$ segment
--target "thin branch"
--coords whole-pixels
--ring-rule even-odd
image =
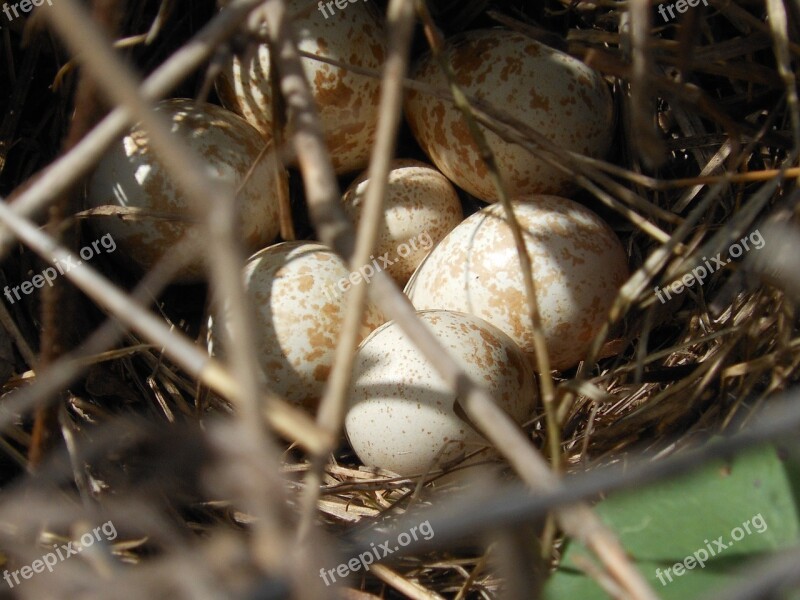
[[[678,453],[657,461],[645,456],[590,471],[564,477],[560,488],[533,496],[525,485],[511,484],[502,489],[474,490],[463,497],[443,501],[432,506],[391,520],[391,527],[379,523],[355,532],[349,538],[353,545],[342,545],[342,555],[356,555],[392,535],[428,519],[436,535],[430,541],[416,540],[403,549],[403,554],[447,547],[456,542],[500,528],[543,518],[549,511],[612,493],[633,490],[695,471],[715,460],[728,460],[734,455],[761,445],[793,440],[800,423],[800,387],[772,399],[747,428],[725,439],[720,439],[716,436],[697,450]]]
[[[172,330],[160,319],[130,300],[126,294],[85,263],[64,272],[65,276],[91,298],[118,318],[124,324],[164,350],[182,368],[225,398],[237,398],[239,386],[224,368],[185,336]],[[54,264],[57,259],[63,265],[76,265],[80,260],[77,256],[60,246],[33,224],[16,215],[0,197],[0,221],[37,254]],[[269,396],[267,402],[270,410],[267,415],[269,422],[281,434],[296,440],[313,452],[324,443],[325,437],[306,414],[273,396]]]
[[[71,150],[55,161],[43,171],[22,191],[15,193],[12,197],[12,208],[18,215],[31,217],[42,211],[54,200],[91,171],[110,146],[130,123],[130,114],[124,106],[119,106],[108,115]],[[141,93],[146,98],[152,100],[161,98],[193,72],[212,55],[217,46],[224,43],[262,0],[234,0],[190,41],[177,51],[141,84]],[[0,228],[0,257],[6,256],[14,242],[10,231]],[[46,11],[49,7],[41,7],[42,12]]]
[[[374,146],[369,167],[364,213],[359,225],[355,251],[349,267],[353,270],[368,262],[373,253],[380,228],[384,220],[384,200],[387,188],[391,161],[402,116],[403,87],[402,82],[407,71],[414,21],[413,4],[407,0],[391,0],[387,12],[387,27],[389,32],[388,55],[385,63]],[[330,433],[330,440],[339,440],[347,407],[347,392],[350,381],[357,343],[367,299],[367,282],[361,281],[359,285],[352,286],[345,294],[346,310],[343,325],[336,349],[336,359],[318,410],[317,425]],[[336,448],[332,446],[313,457],[304,483],[303,512],[299,535],[301,540],[305,539],[315,513],[321,485],[323,472],[328,455]]]
[[[281,26],[285,18],[285,3],[281,0],[266,0],[264,11],[281,78],[281,85],[295,133],[293,140],[304,181],[310,214],[319,238],[350,262],[354,251],[353,228],[340,205],[337,183],[309,85],[306,80],[298,52],[289,30]],[[379,271],[370,287],[370,294],[385,315],[395,320],[411,341],[417,346],[446,383],[456,394],[468,415],[489,438],[533,490],[548,490],[560,488],[559,480],[509,415],[495,404],[486,390],[474,382],[457,361],[453,359],[433,333],[420,321],[408,300],[384,271]],[[579,509],[565,511],[562,516],[572,535],[588,544],[616,577],[620,578],[636,598],[655,598],[642,576],[629,567],[630,563],[611,532],[587,509],[578,516]],[[579,530],[571,526],[580,524]]]

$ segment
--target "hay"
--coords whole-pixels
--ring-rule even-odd
[[[524,428],[531,447],[499,446],[485,460],[503,467],[505,479],[519,478],[531,485],[534,473],[507,459],[517,450],[520,462],[537,448],[574,473],[643,456],[662,457],[697,446],[713,436],[745,429],[756,411],[797,380],[800,358],[796,308],[800,287],[796,257],[800,120],[793,66],[799,55],[797,14],[778,2],[712,1],[668,22],[643,2],[552,2],[537,7],[522,0],[432,1],[432,17],[446,33],[499,23],[577,56],[604,75],[616,92],[619,126],[612,156],[605,163],[550,148],[496,107],[472,104],[475,120],[536,153],[568,163],[582,189],[577,197],[606,218],[624,242],[634,274],[624,287],[588,359],[577,368],[552,375],[551,413],[534,417]],[[162,292],[172,266],[150,276],[151,288],[133,291],[137,279],[101,257],[92,266],[141,302],[150,303],[161,328],[151,336],[108,320],[107,288],[78,291],[62,278],[55,289],[0,307],[2,395],[0,539],[8,569],[15,570],[105,522],[114,522],[116,537],[12,589],[22,597],[330,597],[317,572],[340,563],[336,542],[369,523],[386,523],[408,512],[455,499],[434,495],[439,471],[414,480],[364,468],[344,442],[333,441],[340,423],[320,424],[274,400],[247,404],[249,378],[195,364],[206,346],[210,293],[202,286]],[[79,181],[51,194],[35,187],[40,170],[69,153],[108,111],[96,83],[87,78],[43,14],[7,21],[0,12],[0,195],[21,210],[75,251],[87,237]],[[488,537],[465,530],[463,543],[406,554],[350,579],[340,597],[491,598],[513,593],[520,580],[537,587],[559,555],[562,532],[549,523],[519,524],[519,531],[542,544],[537,556],[514,555],[518,540],[505,530]],[[95,2],[94,18],[114,33],[117,47],[143,77],[150,74],[213,18],[213,2],[162,1],[115,9],[116,3]],[[257,34],[230,27],[215,35],[229,42],[182,77],[148,91],[149,96],[213,94],[207,75],[229,51],[241,51]],[[295,171],[290,182],[292,221],[298,239],[319,238],[342,250],[316,219],[336,187],[308,188]],[[662,304],[656,293],[757,230],[767,242]],[[46,265],[26,245],[11,243],[3,232],[2,286],[27,279]],[[637,586],[609,539],[599,536],[591,546],[609,566],[621,561],[615,582],[637,595]],[[401,156],[425,159],[404,125],[397,143]],[[420,29],[412,42],[412,58],[427,48]],[[480,203],[462,193],[465,209],[474,211]],[[471,418],[481,412],[478,400],[466,406]],[[13,215],[4,209],[0,219],[11,228]],[[264,422],[279,435],[265,435]],[[539,491],[557,489],[545,481]]]

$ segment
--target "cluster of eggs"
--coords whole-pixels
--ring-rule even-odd
[[[243,278],[257,310],[259,357],[266,383],[276,393],[313,411],[328,379],[344,314],[344,290],[383,269],[404,289],[422,321],[463,366],[519,424],[532,418],[536,403],[532,324],[518,257],[507,216],[499,204],[485,164],[460,112],[448,100],[419,90],[408,93],[404,109],[412,132],[434,166],[414,160],[397,160],[392,163],[374,261],[353,272],[332,250],[312,241],[274,243],[278,233],[277,188],[286,172],[265,158],[273,127],[269,48],[265,44],[232,59],[216,84],[221,100],[230,110],[189,100],[169,100],[157,104],[178,134],[206,161],[209,175],[236,187],[241,210],[241,234],[246,246],[255,252],[247,262]],[[484,130],[512,199],[533,271],[542,327],[554,369],[567,369],[582,358],[628,273],[626,255],[614,232],[593,212],[568,198],[573,184],[559,166]],[[369,304],[364,316],[351,384],[345,428],[350,444],[364,464],[411,476],[454,462],[485,443],[481,435],[464,416],[453,393],[397,325]],[[455,36],[445,50],[457,81],[469,96],[502,109],[566,150],[601,157],[610,149],[614,119],[612,99],[605,81],[580,61],[519,34],[503,30],[481,30]],[[327,61],[303,60],[337,173],[346,174],[365,168],[375,136],[379,90],[378,78],[336,66],[338,62],[378,71],[385,57],[384,35],[377,11],[366,1],[323,17],[300,0],[289,1],[300,48]],[[109,204],[146,211],[142,219],[97,219],[94,224],[112,232],[130,266],[147,270],[183,236],[192,235],[196,228],[178,218],[146,218],[157,213],[186,217],[191,202],[175,188],[148,147],[147,134],[136,126],[106,155],[88,185],[88,203],[95,207]],[[358,224],[368,180],[364,173],[354,180],[341,199],[346,213]],[[424,56],[413,76],[423,84],[446,91],[447,81],[431,56]],[[465,219],[455,186],[489,204]],[[203,276],[200,258],[188,262],[178,281],[194,281]]]

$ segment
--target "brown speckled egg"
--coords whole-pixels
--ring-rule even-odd
[[[302,63],[316,102],[329,150],[337,173],[351,172],[365,167],[374,141],[379,99],[379,79],[304,57]],[[289,13],[297,15],[294,26],[300,51],[359,67],[380,70],[385,58],[385,36],[380,16],[372,2],[360,1],[347,4],[340,10],[333,3],[333,14],[323,5],[324,12],[306,0],[287,0]],[[234,56],[217,81],[217,90],[224,104],[244,117],[259,130],[269,135],[273,121],[272,106],[270,54],[267,44],[260,44],[250,60]]]
[[[356,355],[349,396],[351,406],[345,420],[346,433],[351,445],[364,464],[390,470],[404,476],[418,475],[440,467],[486,445],[484,438],[463,419],[455,408],[456,396],[393,320],[375,330],[361,344]],[[488,390],[494,401],[519,424],[531,417],[537,396],[532,371],[523,353],[509,337],[490,324],[472,315],[449,311],[434,310],[418,312],[420,318],[471,376]]]
[[[392,163],[384,205],[384,221],[376,243],[375,258],[376,264],[392,276],[399,285],[403,286],[432,247],[437,243],[464,218],[461,205],[454,187],[439,171],[424,163],[413,160],[396,160]],[[344,208],[356,225],[360,220],[364,205],[368,178],[365,172],[353,182],[343,195]]]
[[[514,204],[514,212],[522,228],[527,251],[531,261],[538,305],[550,358],[554,369],[565,369],[574,365],[584,356],[594,335],[598,332],[619,289],[628,276],[627,259],[621,243],[609,226],[590,210],[573,201],[553,196],[535,196]],[[509,335],[527,353],[534,353],[533,333],[519,260],[511,232],[501,205],[496,203],[472,215],[458,226],[431,252],[412,277],[405,291],[417,310],[438,308],[472,313],[490,322]]]
[[[494,29],[472,31],[453,37],[445,46],[457,81],[465,92],[522,121],[562,148],[595,157],[603,157],[610,147],[614,128],[614,113],[611,95],[602,77],[579,60],[515,32]],[[415,136],[434,164],[454,183],[483,201],[492,202],[498,200],[486,166],[480,156],[461,113],[453,104],[414,90],[407,95],[406,113]],[[520,146],[507,143],[494,133],[483,128],[512,197],[537,193],[566,194],[572,190],[571,177],[542,161]],[[416,69],[415,79],[447,91],[449,85],[436,60],[426,55]]]
[[[190,223],[199,217],[191,208],[191,200],[184,197],[151,149],[147,133],[137,124],[123,139],[108,150],[88,183],[86,201],[91,208],[105,205],[143,209],[173,215],[176,219],[164,220],[146,216],[135,220],[121,219],[115,216],[93,218],[93,226],[99,232],[110,233],[123,252],[113,253],[137,271],[150,269],[160,257],[187,232],[200,229]],[[217,106],[188,99],[173,99],[159,102],[155,108],[172,122],[172,133],[189,145],[206,165],[208,176],[237,188],[242,238],[247,249],[251,252],[273,241],[279,232],[277,182],[273,168],[265,157],[258,158],[266,142],[261,135],[236,114]],[[182,283],[204,279],[203,259],[199,256],[175,278]]]
[[[244,274],[247,290],[253,299],[259,324],[258,339],[258,355],[270,389],[288,400],[314,410],[321,395],[331,368],[345,313],[344,295],[337,286],[346,287],[342,282],[350,277],[350,272],[343,260],[335,253],[321,244],[306,242],[284,242],[269,247],[253,255],[247,262]],[[386,320],[373,305],[367,305],[361,333],[362,338]]]

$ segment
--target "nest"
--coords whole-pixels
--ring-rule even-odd
[[[365,529],[374,533],[407,513],[433,507],[461,510],[457,493],[437,495],[437,479],[460,465],[410,480],[364,467],[343,439],[333,444],[322,435],[330,430],[270,403],[247,403],[247,387],[232,370],[216,371],[196,361],[206,351],[211,300],[221,290],[199,285],[135,289],[138,277],[100,255],[90,266],[125,293],[119,298],[85,280],[79,289],[61,277],[57,284],[0,307],[1,339],[0,536],[6,570],[13,571],[72,541],[95,535],[95,547],[5,591],[22,597],[339,597],[350,598],[529,597],[512,583],[522,570],[539,586],[559,559],[563,537],[576,537],[563,523],[517,518],[517,525],[543,552],[508,557],[507,530],[484,531],[479,513],[464,512],[463,540],[401,553],[348,579],[341,587],[326,587],[317,574],[347,556],[340,543]],[[524,425],[528,447],[493,447],[487,462],[500,466],[500,480],[532,482],[533,472],[519,466],[531,456],[572,475],[645,457],[666,457],[747,428],[754,415],[797,379],[800,360],[796,305],[800,292],[797,240],[800,117],[794,67],[800,53],[797,6],[774,1],[710,0],[670,18],[667,4],[505,0],[431,1],[430,17],[446,35],[480,27],[508,27],[579,58],[604,76],[614,91],[619,123],[612,153],[605,162],[562,154],[505,121],[501,107],[480,107],[474,115],[486,126],[555,160],[567,160],[581,189],[575,198],[603,216],[623,241],[632,271],[587,359],[571,370],[538,375],[549,408]],[[8,235],[30,229],[75,251],[92,239],[82,201],[86,168],[73,150],[112,108],[50,19],[35,11],[12,19],[0,12],[0,165],[2,286],[24,281],[47,267],[41,251]],[[218,15],[213,1],[132,3],[94,2],[84,27],[109,31],[119,53],[144,79]],[[257,35],[243,26],[228,28],[199,67],[168,83],[168,96],[217,98],[211,82],[225,53],[245,51]],[[297,238],[331,240],[308,207],[326,194],[303,186],[302,173],[292,170],[289,185],[292,227]],[[84,174],[39,195],[39,206],[25,206],[26,194],[47,179],[47,167],[71,157]],[[134,302],[144,305],[175,342],[117,319]],[[396,143],[396,156],[427,160],[404,124]],[[702,284],[668,292],[699,265],[709,272]],[[413,61],[428,48],[419,20],[410,51]],[[726,258],[746,239],[751,246],[717,268],[710,257]],[[629,572],[621,568],[618,583],[639,598]],[[466,215],[482,204],[460,191]],[[536,491],[551,492],[557,484],[545,477]],[[489,505],[504,502],[500,494],[483,500]],[[519,568],[503,568],[503,556]]]

